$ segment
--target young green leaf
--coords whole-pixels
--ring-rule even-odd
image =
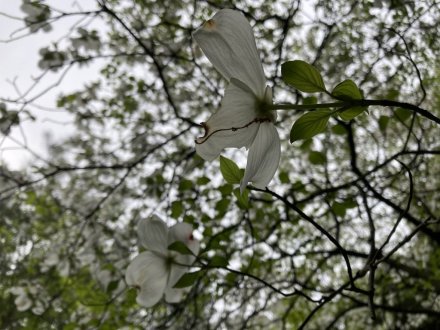
[[[288,172],[284,171],[280,171],[278,176],[281,182],[282,183],[287,184],[285,183],[290,183],[290,180]]]
[[[349,121],[353,119],[362,113],[367,110],[367,107],[362,107],[356,106],[358,107],[352,107],[348,109],[343,111],[338,114],[341,119],[345,121]]]
[[[227,157],[220,156],[220,170],[225,181],[231,184],[241,183],[240,182],[240,181],[242,177],[242,173],[236,163],[230,159],[226,158]]]
[[[336,134],[337,135],[343,135],[347,134],[347,129],[343,126],[341,124],[338,124],[334,125],[331,129],[332,133]]]
[[[411,111],[401,108],[399,108],[395,110],[394,115],[397,118],[401,121],[403,122],[407,120],[411,115]]]
[[[319,109],[321,110],[312,111],[305,114],[295,121],[292,127],[290,134],[290,143],[302,139],[307,139],[312,137],[322,132],[326,129],[327,123],[332,113],[332,111],[328,109]]]
[[[390,118],[391,117],[385,116],[380,116],[380,117],[378,121],[379,127],[383,134],[385,132],[389,122]]]
[[[197,279],[201,276],[203,271],[199,270],[194,272],[186,273],[180,278],[174,286],[174,288],[183,288],[187,287],[192,286]]]
[[[179,241],[176,241],[174,242],[168,246],[168,250],[173,250],[185,255],[194,255],[193,253],[183,242]]]
[[[233,192],[237,199],[237,203],[240,208],[243,209],[248,209],[249,207],[249,200],[248,195],[249,193],[247,189],[243,192],[243,194],[240,193],[240,189],[239,188],[235,188]]]
[[[331,208],[335,215],[343,217],[345,216],[347,207],[342,203],[338,202],[334,202],[331,207]]]
[[[290,61],[283,63],[281,68],[282,78],[285,83],[303,92],[313,93],[316,92],[325,92],[326,90],[322,77],[318,70],[313,66],[303,61],[299,60]]]
[[[212,257],[208,264],[209,266],[214,267],[227,267],[228,263],[228,261],[225,257],[217,255],[216,255]]]
[[[171,217],[175,219],[176,219],[182,214],[184,210],[182,201],[179,200],[177,201],[172,202],[171,207]]]
[[[345,216],[347,209],[350,209],[355,208],[358,206],[357,202],[353,199],[347,199],[341,202],[336,201],[332,204],[331,208],[335,215],[343,217]]]
[[[333,90],[331,94],[335,98],[339,100],[349,101],[352,100],[362,100],[363,96],[360,90],[357,86],[353,81],[348,79],[338,84]],[[368,107],[355,106],[343,111],[338,114],[341,119],[345,121],[348,121],[356,117],[365,111]]]
[[[321,165],[326,163],[327,161],[326,155],[324,153],[316,151],[312,151],[309,153],[309,157],[308,157],[310,162],[315,165]]]
[[[351,80],[348,79],[338,84],[333,90],[331,94],[335,98],[339,100],[349,101],[352,100],[361,100],[363,97],[362,93],[355,83]],[[340,118],[345,121],[348,121],[356,117],[365,111],[367,107],[356,106],[340,112],[339,115]]]
[[[333,90],[331,94],[335,98],[341,100],[361,100],[363,97],[361,92],[357,86],[353,81],[348,79],[349,80],[345,80],[337,85]]]

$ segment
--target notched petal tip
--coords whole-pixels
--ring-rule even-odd
[[[214,29],[216,26],[216,22],[212,19],[207,20],[205,23],[204,23],[202,27],[205,29],[209,31]]]

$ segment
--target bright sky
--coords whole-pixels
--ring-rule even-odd
[[[72,125],[69,125],[70,116],[55,107],[55,101],[58,94],[80,89],[86,81],[94,79],[98,74],[99,66],[94,65],[90,67],[82,68],[75,67],[70,70],[60,85],[56,87],[40,98],[35,103],[49,109],[38,109],[34,107],[26,107],[36,118],[35,122],[27,120],[12,130],[9,137],[4,138],[0,133],[0,165],[6,163],[13,170],[26,167],[32,164],[32,154],[24,149],[22,145],[26,145],[37,154],[47,158],[46,140],[49,135],[52,141],[60,141],[72,131]],[[0,15],[0,62],[0,99],[17,99],[18,95],[16,88],[22,93],[26,91],[43,72],[37,65],[39,58],[39,49],[47,46],[63,37],[78,20],[79,16],[65,18],[55,23],[50,33],[41,32],[10,42],[3,41],[20,36],[27,33],[28,29],[12,34],[25,25],[22,21]],[[47,4],[61,10],[69,12],[73,11],[86,10],[94,9],[94,2],[83,0],[68,0],[64,1],[48,0]],[[37,86],[27,96],[31,98],[37,95],[58,80],[63,70],[58,72],[46,74]],[[24,14],[20,9],[21,1],[0,1],[0,13],[23,18]],[[10,103],[6,105],[9,110],[17,110],[21,107]],[[92,25],[96,27],[97,20]]]

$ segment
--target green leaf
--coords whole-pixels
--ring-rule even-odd
[[[351,199],[347,199],[343,202],[344,206],[348,209],[355,208],[359,205],[358,204],[355,199],[349,198]]]
[[[319,109],[321,110],[312,111],[305,114],[295,121],[292,127],[290,134],[290,143],[302,139],[308,139],[326,130],[327,123],[332,113],[332,111],[328,109]]]
[[[333,90],[331,94],[337,99],[344,100],[361,100],[363,97],[361,92],[357,86],[353,81],[348,79],[349,80],[345,80],[337,85]]]
[[[215,210],[220,214],[222,214],[226,213],[230,204],[230,199],[228,198],[223,198],[217,202],[215,206]]]
[[[333,97],[337,99],[346,101],[355,100],[361,100],[363,97],[362,93],[355,83],[351,80],[347,79],[340,83],[335,87],[331,93]],[[349,121],[356,117],[362,113],[367,110],[368,107],[355,106],[343,111],[338,114],[341,119],[345,121]]]
[[[281,171],[278,176],[280,181],[281,181],[281,183],[285,184],[290,183],[290,181],[289,174],[287,172],[283,171]]]
[[[379,127],[382,132],[385,132],[389,122],[390,118],[391,117],[385,116],[380,116],[379,120],[378,121]]]
[[[179,241],[176,241],[174,242],[168,246],[168,250],[176,251],[182,254],[187,255],[194,255],[194,254],[183,242]]]
[[[300,146],[300,149],[304,151],[309,151],[311,148],[313,144],[313,139],[307,139],[305,140],[304,141]]]
[[[345,121],[349,121],[353,119],[362,113],[367,110],[368,107],[362,107],[356,106],[358,107],[353,107],[343,111],[338,114],[341,119]]]
[[[281,68],[282,78],[285,83],[303,92],[313,93],[314,92],[325,92],[326,90],[322,77],[318,70],[313,66],[303,61],[299,60],[290,61],[283,63]]]
[[[175,219],[177,219],[183,212],[183,205],[181,201],[179,200],[177,201],[172,202],[171,207],[171,217]]]
[[[199,185],[200,186],[208,184],[210,181],[210,179],[204,176],[199,178],[198,178],[196,182],[198,186]]]
[[[189,272],[191,273],[185,273],[177,282],[174,286],[174,288],[183,288],[187,287],[192,286],[197,279],[201,276],[203,271],[199,270],[201,271]]]
[[[249,207],[249,200],[248,196],[249,192],[247,189],[243,192],[243,194],[240,193],[240,188],[236,188],[233,192],[237,199],[237,203],[240,208],[244,209],[248,209]]]
[[[353,199],[350,198],[340,202],[335,201],[332,205],[331,208],[335,215],[343,217],[345,216],[346,212],[347,209],[351,209],[354,208],[358,206],[357,202]]]
[[[220,156],[220,170],[225,181],[231,184],[241,183],[240,182],[240,181],[242,177],[242,173],[236,163],[230,159]]]
[[[343,135],[347,134],[347,129],[343,126],[341,124],[338,124],[334,125],[331,129],[332,133],[336,134],[337,135]]]
[[[309,96],[304,98],[302,104],[309,105],[313,104],[317,104],[318,102],[318,101],[317,97],[313,96]]]
[[[116,281],[111,281],[108,285],[106,291],[109,294],[115,290],[117,288],[119,284],[119,280],[114,280]]]
[[[212,257],[208,264],[209,266],[214,267],[227,267],[228,265],[228,261],[225,257],[218,255],[214,255],[216,256]]]
[[[192,189],[193,185],[193,182],[191,180],[183,179],[179,184],[179,190],[182,191],[188,190]]]
[[[309,160],[312,164],[317,165],[325,164],[327,160],[326,156],[324,153],[316,151],[311,151],[309,154]]]
[[[412,112],[406,109],[400,108],[399,108],[395,110],[394,115],[397,118],[401,121],[403,122],[407,120],[411,115]]]
[[[343,217],[346,213],[346,206],[342,203],[338,202],[334,202],[331,207],[331,208],[335,215]]]
[[[233,189],[232,185],[230,184],[225,184],[223,185],[218,187],[218,189],[221,193],[223,198],[224,197],[228,196],[232,193]]]

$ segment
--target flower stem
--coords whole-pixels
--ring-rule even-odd
[[[271,110],[306,110],[322,108],[338,107],[342,107],[348,105],[348,103],[344,102],[333,102],[333,103],[311,104],[276,104],[269,106],[270,111]]]
[[[275,104],[267,107],[271,110],[309,110],[327,108],[339,108],[340,111],[342,107],[343,108],[347,108],[361,106],[361,107],[374,106],[394,107],[398,107],[410,110],[440,125],[440,118],[436,116],[432,113],[418,106],[404,102],[401,102],[389,100],[379,100],[363,99],[361,100],[350,100],[330,103],[312,104]]]

